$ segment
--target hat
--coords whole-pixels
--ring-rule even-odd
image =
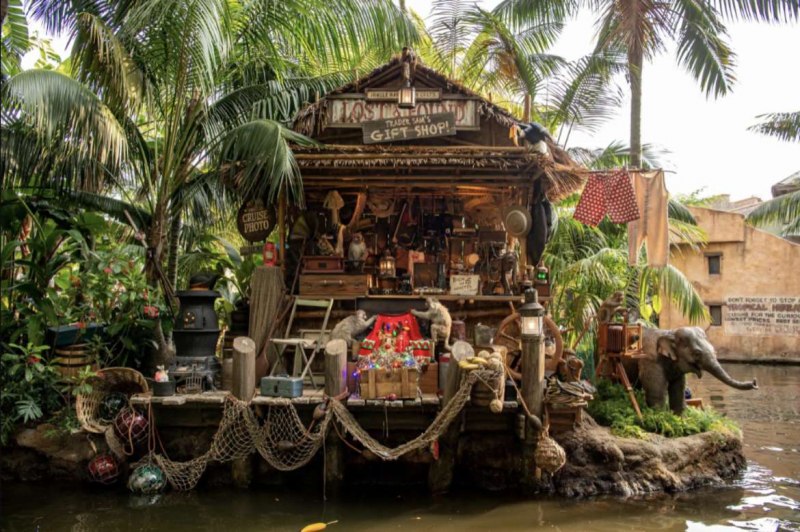
[[[506,232],[512,236],[518,238],[526,236],[530,232],[532,225],[532,220],[530,212],[526,209],[519,206],[509,208],[503,215],[503,222]]]
[[[395,207],[395,198],[390,197],[370,196],[367,201],[367,204],[371,212],[378,218],[388,218],[394,213]]]

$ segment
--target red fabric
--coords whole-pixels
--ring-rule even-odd
[[[423,343],[429,346],[430,342],[426,342],[421,334],[417,320],[410,312],[405,314],[393,316],[383,315],[378,316],[372,330],[361,344],[359,356],[368,356],[372,354],[373,349],[377,346],[379,338],[379,331],[386,330],[387,325],[391,331],[399,325],[403,328],[407,328],[409,330],[398,334],[395,346],[396,350],[403,350],[410,343],[416,343],[420,348],[414,347],[414,357],[431,357],[432,353],[432,349],[422,347]]]
[[[624,169],[619,171],[600,174],[592,174],[589,178],[580,198],[573,217],[577,220],[588,225],[597,226],[603,218],[607,214],[613,223],[625,223],[640,219],[640,214],[630,176]]]

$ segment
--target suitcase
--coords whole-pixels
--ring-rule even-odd
[[[293,398],[302,396],[303,392],[303,379],[300,377],[291,377],[286,374],[281,374],[273,376],[266,376],[261,379],[261,396]]]
[[[369,274],[337,275],[325,275],[315,274],[311,275],[301,274],[299,277],[299,293],[303,296],[364,296],[368,294],[371,284]]]

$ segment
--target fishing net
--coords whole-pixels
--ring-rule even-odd
[[[208,451],[204,454],[189,461],[177,462],[153,451],[142,461],[154,461],[164,472],[171,486],[179,492],[194,489],[211,461],[223,463],[244,458],[257,451],[273,468],[283,471],[295,470],[307,464],[322,446],[331,422],[335,418],[352,437],[373,453],[385,460],[395,460],[408,453],[420,449],[425,449],[440,438],[470,399],[472,388],[479,381],[487,384],[497,378],[496,372],[488,370],[471,371],[462,377],[460,388],[421,435],[395,448],[386,447],[369,435],[358,423],[343,403],[335,399],[329,399],[329,406],[307,426],[300,419],[294,406],[288,399],[284,403],[269,406],[262,426],[249,403],[231,398],[225,405],[221,422]]]

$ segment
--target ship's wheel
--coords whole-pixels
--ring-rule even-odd
[[[521,336],[522,326],[520,314],[515,312],[501,321],[494,339],[494,346],[505,346],[508,350],[506,363],[510,369],[512,378],[519,381],[522,377],[521,372]],[[556,371],[563,354],[563,338],[556,324],[549,316],[544,316],[545,348],[545,370],[550,371]]]

